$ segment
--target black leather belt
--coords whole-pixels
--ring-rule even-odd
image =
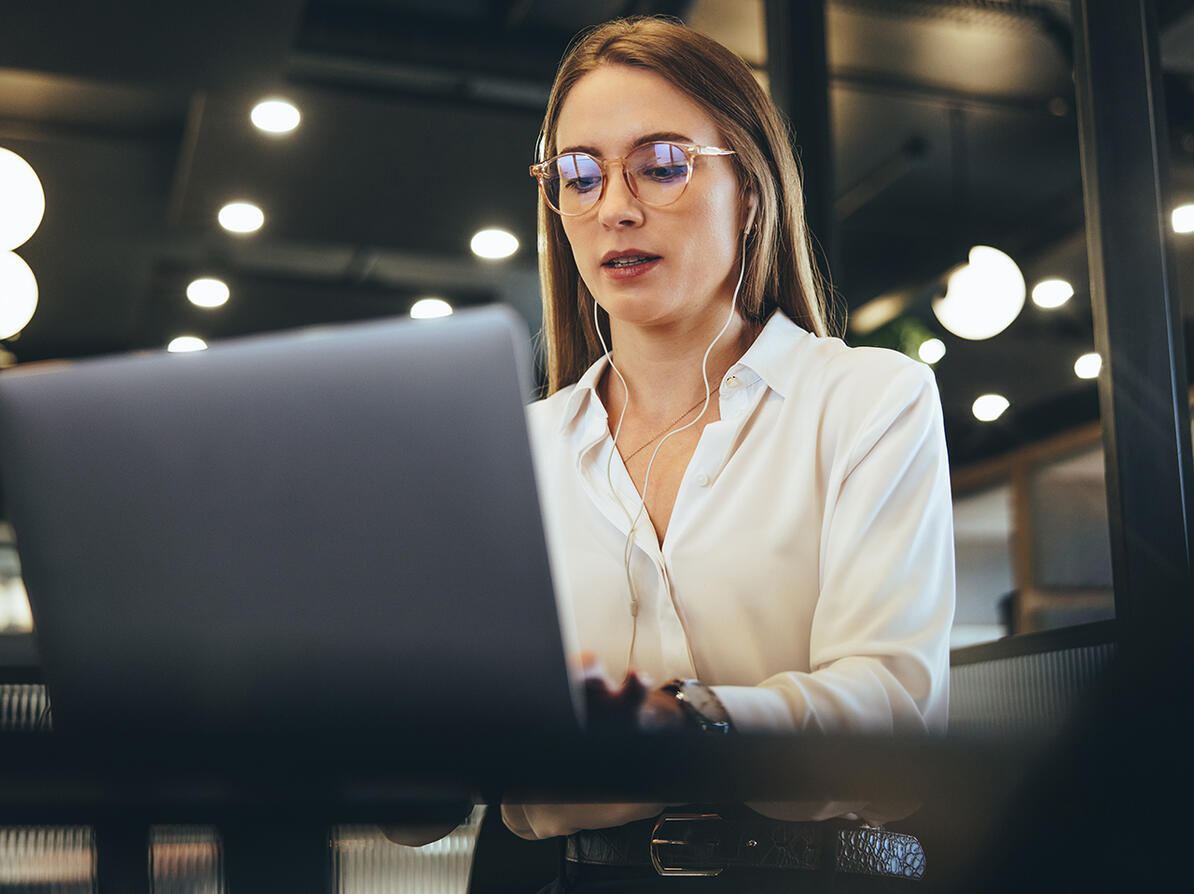
[[[912,880],[924,878],[925,856],[919,841],[913,836],[837,821],[815,822],[781,822],[756,815],[725,819],[718,813],[665,813],[656,818],[600,830],[583,830],[567,837],[566,859],[579,863],[629,867],[652,867],[659,876],[714,876],[731,867],[769,868],[791,870],[816,870]]]

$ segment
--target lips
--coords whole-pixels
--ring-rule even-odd
[[[643,275],[654,269],[662,260],[661,256],[650,252],[635,249],[609,252],[603,256],[601,263],[601,272],[607,279],[615,281],[623,281],[630,280]]]
[[[650,252],[634,249],[619,251],[612,251],[603,256],[601,263],[603,267],[611,269],[624,269],[646,264],[661,259],[658,255]]]

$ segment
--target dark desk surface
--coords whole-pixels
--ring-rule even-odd
[[[389,821],[459,799],[561,801],[740,802],[754,800],[922,800],[944,793],[967,798],[995,798],[1018,787],[1042,753],[1042,744],[924,739],[920,740],[753,737],[695,740],[684,737],[645,737],[548,741],[529,732],[514,739],[487,738],[455,743],[397,743],[369,748],[356,743],[246,743],[241,747],[205,748],[186,743],[129,742],[126,749],[70,741],[50,732],[0,736],[0,822],[79,821],[103,812],[137,810],[161,822],[204,822],[249,810],[292,814],[297,811],[348,822]]]
[[[631,740],[551,741],[533,729],[431,744],[413,733],[370,747],[358,742],[242,742],[219,750],[198,742],[152,744],[142,736],[116,737],[106,748],[45,733],[0,734],[0,824],[95,824],[103,842],[139,823],[227,823],[232,830],[277,831],[276,846],[249,862],[263,867],[292,859],[282,843],[319,824],[459,819],[461,800],[647,800],[671,803],[850,799],[924,802],[908,829],[924,839],[937,891],[991,891],[1056,889],[1139,890],[1185,866],[1184,824],[1171,818],[1194,798],[1194,770],[1187,753],[1191,665],[1184,653],[1160,668],[1127,676],[1057,739],[1046,743],[977,741],[956,738],[919,740],[746,737],[696,741],[642,737]],[[106,848],[143,875],[144,855],[131,846]],[[255,840],[240,853],[257,853]],[[128,890],[116,883],[100,890]]]

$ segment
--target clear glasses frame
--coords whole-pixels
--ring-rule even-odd
[[[736,154],[735,150],[663,140],[654,140],[635,146],[627,156],[603,159],[584,152],[564,152],[529,167],[529,172],[538,182],[541,194],[549,208],[561,216],[577,217],[588,213],[598,207],[603,199],[609,179],[609,166],[617,162],[621,166],[623,179],[632,195],[638,200],[651,207],[665,207],[679,201],[691,181],[696,158],[700,156],[727,156]],[[686,158],[686,175],[682,185],[673,197],[664,202],[650,202],[641,197],[637,186],[626,165],[626,159],[644,146],[668,145],[680,150]],[[583,157],[595,163],[601,171],[602,177],[599,193],[588,206],[578,212],[566,212],[557,207],[551,199],[547,184],[552,177],[559,160],[567,157]]]

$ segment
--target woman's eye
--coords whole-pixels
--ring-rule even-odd
[[[569,178],[564,180],[564,188],[570,190],[580,193],[585,193],[593,190],[599,188],[602,179],[598,177],[583,177],[581,178]]]
[[[683,164],[659,165],[642,168],[637,172],[637,176],[643,177],[658,182],[665,182],[678,179],[683,179],[687,174],[687,166]]]

